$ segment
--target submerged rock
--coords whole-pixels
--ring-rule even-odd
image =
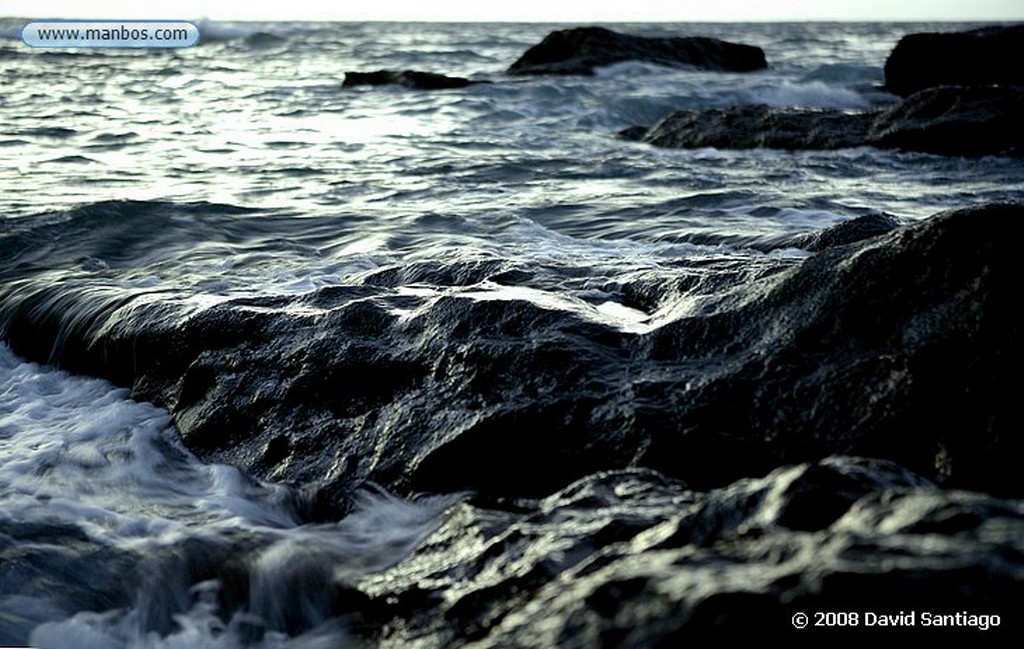
[[[551,32],[542,42],[530,48],[508,68],[508,75],[558,74],[569,75],[590,75],[598,67],[626,61],[639,61],[671,66],[691,66],[702,69],[722,71],[743,72],[758,70],[768,66],[762,48],[704,37],[679,37],[661,38],[633,36],[598,27],[582,27]]]
[[[986,155],[1024,155],[1024,124],[1018,117],[1024,113],[1024,88],[976,88],[949,86],[922,90],[892,108],[873,112],[853,113],[837,110],[814,110],[747,105],[728,108],[678,111],[664,117],[641,136],[641,140],[656,146],[670,148],[713,147],[727,149],[770,148],[793,150],[824,150],[864,146],[949,155],[975,156]]]
[[[628,141],[642,141],[649,129],[644,126],[633,126],[622,130],[616,134],[621,139]]]
[[[463,88],[472,85],[485,82],[459,77],[453,77],[435,73],[410,70],[397,71],[391,70],[379,70],[371,72],[347,72],[342,87],[398,85],[414,89],[427,90]]]
[[[906,96],[926,88],[945,85],[1024,85],[1024,66],[1020,65],[1024,57],[1024,25],[1013,25],[982,28],[958,33],[917,33],[904,36],[892,51],[885,64],[886,89],[896,94]]]

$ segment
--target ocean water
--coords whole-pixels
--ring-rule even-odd
[[[884,60],[902,34],[966,28],[971,25],[899,24],[722,24],[616,25],[619,31],[648,35],[705,35],[761,46],[771,67],[755,74],[712,73],[630,62],[602,68],[592,77],[505,78],[502,71],[555,24],[200,24],[202,45],[182,51],[30,50],[17,39],[23,20],[0,20],[0,233],[11,259],[0,259],[3,299],[11,304],[47,284],[66,285],[84,323],[91,304],[166,304],[169,319],[184,319],[229,299],[300,295],[328,287],[363,285],[369,277],[393,270],[401,278],[392,288],[421,304],[446,296],[526,301],[627,333],[648,331],[700,308],[700,296],[677,294],[648,312],[627,303],[615,288],[639,274],[668,278],[680,263],[798,261],[808,255],[785,241],[862,215],[882,212],[913,222],[947,209],[1017,199],[1024,189],[1024,163],[1011,158],[958,158],[860,148],[827,152],[663,150],[615,138],[624,127],[650,124],[671,110],[749,103],[860,111],[897,102],[882,87]],[[0,644],[95,647],[334,647],[347,631],[315,598],[281,596],[392,565],[439,524],[459,494],[433,494],[413,502],[370,488],[359,495],[355,513],[329,525],[301,519],[302,489],[257,481],[232,467],[201,462],[182,445],[168,412],[130,399],[126,389],[25,361],[0,348]],[[494,82],[457,90],[426,92],[397,87],[341,88],[344,73],[382,68],[423,70]],[[225,621],[215,613],[211,564],[241,555],[251,568],[250,607]],[[522,281],[442,282],[414,269],[479,262],[521,272]],[[39,268],[30,281],[18,275],[27,264]]]

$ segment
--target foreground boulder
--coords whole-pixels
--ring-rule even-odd
[[[1024,88],[972,87],[947,86],[924,90],[909,97],[896,106],[875,112],[853,113],[837,110],[811,110],[751,105],[711,109],[677,111],[663,118],[643,134],[634,128],[625,130],[621,137],[669,148],[689,148],[712,147],[727,149],[774,148],[793,150],[825,150],[863,146],[960,156],[998,155],[1021,156],[1024,152]]]
[[[56,218],[25,221],[0,241],[9,260],[0,290],[3,336],[19,354],[131,386],[133,396],[169,407],[188,447],[204,458],[234,464],[257,476],[303,485],[314,508],[337,506],[369,479],[401,494],[469,489],[497,498],[538,497],[599,471],[645,465],[704,489],[838,452],[890,459],[945,485],[1024,496],[1017,460],[1024,450],[1022,412],[1004,396],[1021,365],[1020,322],[1008,316],[1017,300],[1017,245],[1024,227],[1024,206],[994,205],[952,212],[878,236],[842,235],[809,260],[753,259],[746,266],[693,259],[653,276],[638,276],[618,289],[621,304],[652,313],[682,301],[700,301],[700,310],[642,333],[632,333],[559,307],[489,290],[484,283],[530,289],[536,278],[498,258],[425,262],[382,268],[353,283],[300,295],[232,299],[196,312],[186,302],[110,290],[111,277],[162,249],[162,227],[175,234],[175,206],[164,215],[152,204],[104,203]],[[106,258],[108,269],[82,268],[82,259]],[[213,228],[216,210],[196,205]],[[51,242],[44,257],[32,252],[40,241]],[[146,237],[131,237],[144,217]],[[422,289],[413,295],[400,289],[410,283]],[[436,295],[422,288],[445,287]]]
[[[378,604],[379,646],[564,647],[654,647],[683,645],[699,632],[740,633],[752,626],[771,637],[791,634],[821,636],[835,632],[835,627],[796,629],[791,623],[796,612],[856,611],[875,636],[893,631],[863,618],[865,612],[894,616],[913,609],[917,617],[969,610],[976,617],[953,631],[986,638],[1011,637],[1017,628],[1014,604],[1023,594],[1024,511],[1020,504],[963,492],[943,492],[894,464],[836,456],[817,463],[782,468],[763,478],[743,480],[708,492],[697,492],[654,471],[632,470],[594,474],[542,500],[518,502],[514,513],[464,503],[408,558],[389,570],[364,577],[357,586]]]
[[[741,72],[753,71],[767,67],[764,53],[761,48],[704,37],[680,37],[662,38],[642,37],[623,34],[599,27],[583,27],[552,32],[539,43],[528,50],[508,68],[508,75],[560,74],[565,75],[590,75],[598,67],[626,61],[638,61],[670,66],[690,66],[707,70]]]
[[[416,505],[402,504],[384,494],[361,494],[354,513],[336,524],[308,527],[301,541],[282,537],[273,528],[226,530],[143,550],[126,550],[74,526],[2,520],[6,542],[0,548],[6,576],[0,594],[0,636],[12,645],[65,646],[67,634],[30,633],[44,605],[53,620],[81,612],[78,619],[133,630],[151,642],[167,637],[166,646],[192,646],[186,635],[200,603],[204,623],[230,646],[266,646],[288,633],[294,646],[534,648],[539,647],[672,647],[705,632],[740,634],[755,624],[761,636],[834,636],[837,626],[793,628],[797,613],[842,612],[841,624],[885,637],[932,631],[986,640],[1019,638],[1018,606],[1024,594],[1024,504],[975,493],[940,489],[893,462],[836,455],[703,491],[649,469],[597,472],[544,497],[494,503],[478,497],[421,499]],[[943,622],[938,629],[925,629],[925,616]]]
[[[462,88],[482,82],[460,77],[453,77],[440,74],[411,70],[396,71],[392,70],[380,70],[371,72],[347,72],[342,87],[398,85],[414,89],[429,90]]]
[[[944,85],[1024,85],[1024,25],[989,27],[958,33],[918,33],[904,36],[892,51],[885,64],[885,83],[887,89],[895,94],[906,96],[925,88]]]

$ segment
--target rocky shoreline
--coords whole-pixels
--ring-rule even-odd
[[[777,239],[773,249],[800,248],[807,256],[702,257],[603,283],[599,289],[644,318],[635,331],[497,288],[546,289],[538,271],[496,256],[393,263],[348,278],[348,283],[291,295],[230,298],[201,307],[148,288],[111,288],[152,263],[165,222],[246,210],[205,203],[111,201],[10,223],[0,233],[0,337],[21,357],[111,381],[170,411],[187,449],[206,460],[234,465],[256,478],[290,485],[303,522],[337,521],[356,510],[369,484],[404,498],[443,493],[453,502],[434,531],[396,563],[340,574],[329,557],[312,556],[297,566],[275,614],[288,634],[303,633],[326,619],[342,619],[354,647],[598,647],[675,646],[706,630],[823,634],[823,629],[794,629],[796,615],[839,611],[906,623],[934,613],[965,620],[953,632],[1019,635],[1016,605],[1024,594],[1024,487],[1019,474],[1024,422],[1011,393],[1022,362],[1021,325],[1010,310],[1019,301],[1017,248],[1024,226],[1024,203],[996,203],[946,211],[912,225],[878,212],[824,230]],[[633,135],[654,146],[825,148],[867,146],[953,155],[1021,155],[1021,87],[968,84],[917,89],[893,107],[870,113],[808,112],[752,106],[677,113]],[[131,605],[133,593],[121,575],[138,557],[117,556],[76,529],[8,525],[0,535],[0,560],[32,568],[64,562],[61,544],[86,549],[65,562],[102,582],[65,585],[68,601],[99,601],[106,610]],[[219,613],[249,642],[260,641],[267,623],[233,614],[253,609],[250,572],[271,539],[223,537],[145,565],[186,584],[218,584]],[[515,64],[516,73],[581,74],[622,56],[598,56],[576,30],[540,45],[539,62]],[[425,89],[458,88],[474,81],[412,71],[382,71],[346,78],[346,85],[401,85]],[[174,606],[158,600],[152,629],[173,629]],[[316,616],[309,615],[303,589],[316,590]],[[20,546],[5,541],[42,537],[51,543]],[[650,45],[659,64],[668,38]],[[980,617],[1000,619],[997,628],[979,629]],[[639,43],[619,40],[627,54]]]

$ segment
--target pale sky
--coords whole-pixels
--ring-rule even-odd
[[[0,17],[141,19],[290,20],[509,21],[533,22],[704,21],[818,20],[970,20],[993,21],[1024,20],[1024,0],[602,0],[276,0],[0,0]]]

